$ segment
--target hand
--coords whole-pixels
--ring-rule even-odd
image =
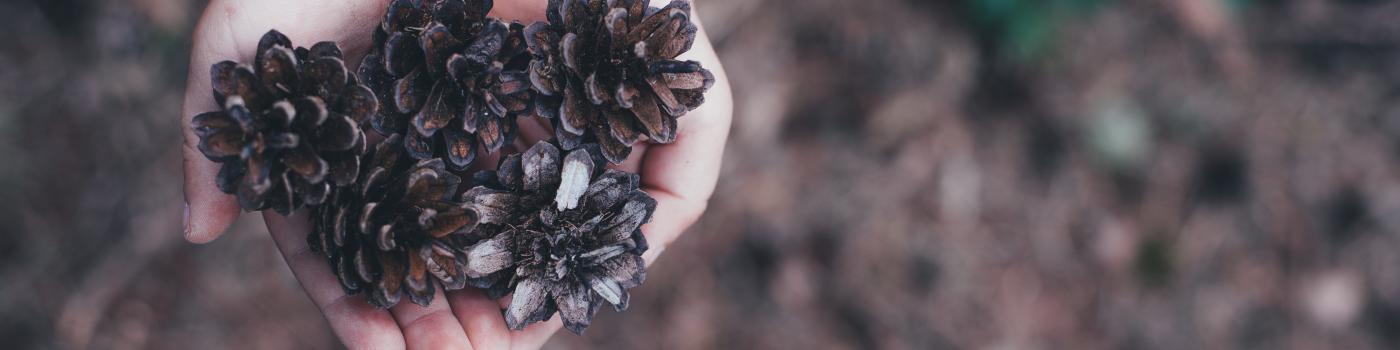
[[[206,243],[219,237],[241,212],[234,198],[219,191],[213,182],[219,166],[205,158],[196,147],[198,139],[188,127],[191,116],[218,108],[212,98],[208,69],[214,62],[229,59],[250,63],[258,40],[268,29],[276,29],[290,37],[295,45],[308,46],[318,41],[337,41],[353,66],[369,48],[372,34],[389,0],[345,0],[329,5],[320,2],[269,0],[212,0],[196,27],[181,122],[185,138],[184,148],[186,216],[184,234],[191,243]],[[311,227],[304,210],[285,217],[269,212],[263,213],[268,229],[295,276],[326,317],[334,332],[349,348],[417,348],[536,349],[562,326],[559,317],[515,331],[508,330],[500,309],[510,300],[492,301],[473,288],[444,293],[427,307],[405,302],[383,311],[372,307],[360,297],[346,296],[323,257],[310,251],[305,238]],[[642,227],[652,248],[643,256],[649,264],[703,213],[716,182],[731,118],[732,104],[728,82],[702,25],[693,49],[680,58],[701,61],[718,79],[706,97],[707,103],[680,119],[680,130],[674,144],[636,144],[629,160],[614,168],[641,173],[644,189],[657,200],[658,206],[651,224]],[[497,0],[491,15],[525,23],[542,20],[546,0]],[[519,151],[551,134],[545,121],[524,116],[515,147]],[[476,163],[494,167],[497,156],[481,156]]]

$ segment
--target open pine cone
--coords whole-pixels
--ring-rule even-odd
[[[584,145],[562,157],[559,148],[541,141],[524,153],[507,157],[496,171],[480,173],[475,177],[482,185],[468,191],[463,198],[480,215],[477,236],[485,233],[489,236],[467,249],[466,274],[474,284],[498,297],[505,290],[513,293],[513,298],[505,313],[508,327],[518,330],[529,324],[546,320],[558,311],[570,331],[581,335],[603,302],[611,303],[618,312],[628,305],[628,289],[642,283],[646,271],[641,255],[647,248],[640,226],[651,218],[657,202],[639,189],[638,175],[615,170],[602,171],[605,160],[593,156],[598,148]]]
[[[690,2],[685,0],[677,0],[662,8],[647,7],[647,0],[550,0],[547,10],[548,23],[534,23],[524,30],[525,39],[534,58],[530,66],[530,80],[536,93],[536,114],[551,118],[560,144],[566,149],[573,149],[583,142],[598,142],[610,163],[621,163],[630,153],[631,145],[645,135],[653,142],[666,143],[674,141],[677,133],[677,118],[700,105],[704,94],[713,84],[714,76],[697,62],[674,60],[678,55],[689,50],[695,38],[697,27],[690,20]]]
[[[258,44],[254,67],[230,61],[218,62],[211,67],[213,94],[222,110],[203,113],[192,118],[191,127],[199,138],[198,148],[209,159],[222,164],[216,180],[218,188],[225,193],[236,194],[240,205],[245,211],[271,208],[284,215],[303,206],[320,204],[335,186],[346,186],[355,182],[360,164],[359,156],[365,148],[365,136],[358,126],[378,109],[377,100],[369,88],[358,83],[356,77],[346,69],[341,51],[334,42],[320,42],[310,48],[294,47],[288,38],[274,29],[263,36]]]
[[[395,0],[390,3],[386,17],[375,34],[373,47],[358,69],[362,78],[379,96],[383,107],[373,119],[373,127],[382,134],[400,133],[411,156],[418,159],[445,157],[453,169],[462,170],[472,162],[478,145],[493,153],[515,136],[515,116],[529,112],[532,93],[529,88],[527,69],[529,60],[521,31],[523,26],[486,17],[493,4],[491,0]]]
[[[392,135],[368,156],[360,181],[354,186],[337,190],[326,204],[316,208],[313,219],[314,231],[307,237],[310,248],[327,256],[346,293],[353,294],[368,290],[370,303],[381,308],[393,307],[405,292],[413,303],[426,306],[433,299],[437,284],[446,290],[460,289],[466,285],[465,266],[467,257],[461,248],[470,243],[463,234],[474,226],[477,215],[463,203],[456,200],[461,179],[448,171],[441,159],[416,160],[406,156],[400,135]]]

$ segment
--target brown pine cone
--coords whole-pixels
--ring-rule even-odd
[[[583,145],[562,157],[559,148],[541,141],[524,153],[507,157],[496,171],[480,173],[475,177],[482,185],[469,190],[463,197],[481,218],[475,235],[489,236],[467,249],[466,274],[476,286],[484,288],[495,297],[511,291],[513,298],[505,313],[508,327],[518,330],[529,324],[546,320],[558,311],[570,331],[581,335],[603,302],[612,304],[617,312],[626,309],[629,297],[627,289],[643,283],[646,268],[641,257],[647,246],[640,227],[652,217],[656,201],[640,190],[638,175],[615,170],[603,171],[606,160],[592,156],[599,150],[593,145]]]
[[[208,158],[222,165],[216,181],[221,192],[236,194],[243,210],[260,210],[270,208],[285,215],[303,206],[320,204],[335,186],[346,186],[355,182],[360,164],[359,156],[365,148],[365,136],[358,125],[378,110],[377,100],[369,88],[358,83],[356,76],[346,69],[341,51],[334,42],[320,42],[310,48],[294,47],[288,38],[274,29],[262,36],[253,67],[230,61],[219,62],[211,67],[213,95],[222,109],[194,116],[191,127],[199,138],[198,148]]]
[[[515,116],[529,112],[532,98],[526,71],[529,59],[521,32],[524,26],[486,17],[493,4],[488,0],[395,0],[390,3],[384,22],[375,34],[373,47],[360,66],[361,77],[380,97],[380,103],[385,106],[373,119],[373,127],[382,134],[400,133],[411,156],[418,159],[444,157],[453,169],[462,170],[471,163],[478,145],[493,153],[515,136]]]
[[[387,308],[396,304],[405,292],[413,303],[426,306],[433,299],[437,284],[446,290],[460,289],[466,285],[464,247],[471,243],[465,235],[475,225],[477,214],[456,198],[461,179],[447,170],[442,159],[418,160],[406,156],[400,135],[392,135],[368,155],[361,179],[352,187],[338,189],[324,205],[317,207],[313,217],[314,231],[307,238],[312,249],[326,256],[346,292],[351,295],[367,290],[369,303],[381,308]]]
[[[691,47],[698,29],[690,20],[690,2],[677,0],[662,8],[647,7],[647,0],[550,0],[547,10],[548,23],[534,23],[524,30],[525,39],[534,58],[530,66],[530,80],[536,93],[536,114],[552,118],[557,138],[564,149],[571,149],[584,142],[598,142],[610,163],[621,163],[630,153],[631,145],[645,136],[654,142],[667,143],[675,141],[678,118],[703,103],[703,95],[713,84],[714,76],[697,62],[674,60]]]

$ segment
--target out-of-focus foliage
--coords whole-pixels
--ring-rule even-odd
[[[979,31],[984,35],[990,36],[999,50],[1004,51],[1007,56],[1018,59],[1026,59],[1037,55],[1050,48],[1061,27],[1068,22],[1087,15],[1105,3],[1110,3],[1115,0],[966,0],[965,3],[974,21],[980,26]]]

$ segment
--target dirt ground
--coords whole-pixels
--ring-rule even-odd
[[[736,113],[719,186],[706,215],[655,264],[625,313],[602,312],[585,336],[558,334],[549,348],[976,349],[1383,349],[1400,347],[1400,103],[1400,3],[1364,0],[964,0],[699,0],[696,8],[710,31],[735,89]],[[8,348],[89,348],[112,349],[334,348],[339,346],[276,252],[257,215],[247,215],[220,241],[199,247],[180,237],[179,105],[188,58],[189,31],[203,3],[174,0],[43,0],[0,3],[0,160],[0,260],[0,341]]]

